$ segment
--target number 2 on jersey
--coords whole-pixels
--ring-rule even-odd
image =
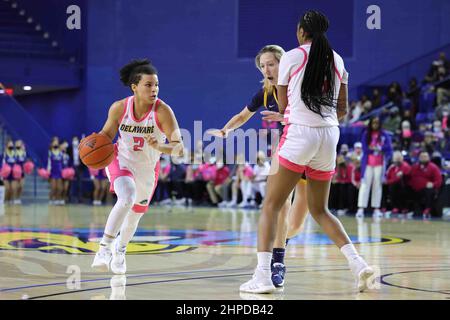
[[[143,137],[133,137],[134,143],[133,151],[142,151],[142,149],[144,145],[145,141]]]

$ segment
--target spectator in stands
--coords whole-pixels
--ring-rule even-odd
[[[348,210],[349,204],[349,188],[351,183],[352,165],[351,163],[347,163],[346,157],[342,154],[338,154],[336,161],[336,166],[335,175],[333,176],[331,189],[330,192],[331,197],[330,202],[330,207],[337,210],[338,216],[345,215]]]
[[[360,161],[363,155],[362,144],[361,142],[355,142],[353,146],[353,152],[348,156],[351,158],[357,157]]]
[[[443,80],[450,72],[450,62],[447,60],[445,52],[440,52],[439,54],[439,58],[433,61],[428,73],[426,77],[425,78],[425,82],[432,83]]]
[[[170,157],[171,163],[168,177],[169,185],[169,193],[171,197],[175,202],[177,204],[185,204],[186,200],[185,195],[184,188],[186,173],[186,166],[183,162],[183,158],[179,157]]]
[[[263,200],[265,196],[266,184],[270,169],[270,164],[267,160],[264,151],[258,151],[257,156],[257,163],[253,166],[252,189],[252,197],[255,201],[257,191],[261,196]],[[262,208],[262,201],[259,207]]]
[[[409,180],[409,184],[414,192],[413,196],[416,206],[424,207],[422,214],[424,218],[430,218],[434,200],[442,184],[442,178],[441,173],[438,167],[430,161],[430,157],[428,152],[424,151],[419,154],[419,162],[413,165],[411,169],[411,175],[412,179]]]
[[[393,155],[393,162],[387,171],[386,176],[386,183],[388,186],[389,197],[391,202],[392,208],[392,214],[396,214],[400,213],[405,214],[408,212],[406,200],[408,194],[407,190],[408,182],[411,170],[411,166],[405,161],[404,161],[402,153],[399,151],[395,151]]]
[[[4,85],[0,82],[0,95],[3,94],[5,94],[5,89]]]
[[[105,169],[93,170],[89,169],[89,171],[91,175],[90,177],[93,182],[94,186],[93,196],[93,200],[92,204],[95,206],[101,206],[109,188],[109,181],[108,181]]]
[[[419,104],[420,96],[420,88],[418,85],[417,79],[416,78],[412,78],[411,80],[410,78],[408,90],[406,94],[406,96],[411,102],[412,106],[411,107],[411,111],[414,118],[416,114],[417,113]]]
[[[76,195],[77,202],[81,202],[82,189],[81,191],[82,185],[82,181],[84,165],[80,161],[78,148],[79,144],[79,139],[77,136],[73,136],[72,141],[72,145],[68,148],[67,152],[69,156],[69,162],[72,163],[73,167],[75,171],[75,176],[74,180],[72,184],[72,195]]]
[[[395,106],[390,109],[388,117],[383,121],[383,126],[382,124],[383,129],[389,131],[393,133],[397,133],[400,127],[400,124],[402,120],[400,116],[399,109],[399,108]]]
[[[404,120],[401,125],[400,139],[401,145],[402,146],[400,146],[402,150],[409,150],[411,145],[412,140],[412,136],[413,134],[411,129],[411,125],[409,121],[408,120]]]
[[[351,124],[359,120],[360,117],[362,113],[362,108],[361,103],[354,101],[353,101],[350,103],[348,115],[347,113],[345,124],[346,123]]]
[[[442,122],[439,120],[435,120],[433,123],[433,134],[436,140],[437,141],[438,141],[444,137],[444,132],[442,126]]]
[[[67,168],[71,167],[70,157],[67,152],[68,148],[68,143],[65,139],[60,145],[60,149],[63,155],[63,169],[67,169]],[[71,182],[70,180],[63,177],[62,182],[63,187],[62,194],[63,204],[70,201],[69,200],[69,191]],[[106,179],[106,174],[105,177]]]
[[[442,128],[444,131],[450,129],[450,123],[449,119],[450,113],[450,104],[445,105],[439,106],[438,106],[435,111],[435,117],[436,119],[441,121],[442,125]]]
[[[189,160],[186,166],[186,173],[184,183],[184,196],[186,199],[185,205],[191,206],[193,202],[194,194],[194,185],[195,181],[194,174],[194,166],[195,154],[191,151],[189,158]]]
[[[222,160],[218,160],[216,165],[214,166],[215,170],[214,174],[214,178],[207,183],[207,190],[211,201],[214,206],[217,206],[219,203],[219,196],[221,200],[222,198],[221,206],[225,206],[225,203],[229,201],[228,183],[230,173],[230,169],[226,166],[224,164]]]
[[[372,108],[377,108],[381,106],[383,102],[382,100],[382,96],[379,90],[380,89],[374,88],[372,92],[372,98],[371,100],[372,104]]]
[[[357,101],[357,107],[359,103],[359,107],[361,110],[361,112],[360,117],[361,117],[368,114],[372,109],[372,103],[367,96],[368,95],[362,95],[361,99],[358,103]]]
[[[169,190],[169,175],[171,166],[169,157],[163,154],[160,161],[160,169],[158,177],[158,183],[156,189],[155,188],[154,201],[157,203],[163,204],[167,204],[171,203],[170,195]]]
[[[362,137],[363,151],[363,157],[361,163],[361,171],[362,181],[358,199],[358,206],[359,208],[356,217],[364,217],[364,211],[368,206],[369,194],[371,194],[371,205],[374,210],[373,214],[375,218],[380,218],[382,215],[380,208],[382,196],[382,182],[384,175],[385,168],[389,161],[392,153],[391,138],[381,127],[380,120],[378,117],[372,117],[369,121],[368,127],[364,132]]]
[[[348,158],[350,154],[349,153],[349,146],[345,143],[341,145],[340,148],[339,154],[343,156],[344,156],[345,160],[346,159]]]
[[[238,207],[243,208],[250,206],[254,206],[255,205],[254,200],[252,196],[252,182],[254,175],[253,169],[252,166],[247,163],[246,163],[241,166],[240,170],[238,170],[239,173],[240,187],[242,194],[242,202],[238,203]]]
[[[49,150],[48,156],[47,169],[50,173],[50,205],[63,205],[64,203],[62,196],[63,190],[62,172],[63,166],[63,154],[60,149],[59,138],[57,137],[53,137]]]
[[[420,123],[418,127],[418,130],[414,131],[413,132],[412,142],[415,143],[422,143],[425,137],[425,133],[427,132],[427,127],[425,123]]]
[[[14,200],[13,204],[22,204],[21,199],[24,188],[25,179],[24,166],[25,163],[27,159],[27,154],[25,146],[22,140],[21,141],[20,139],[15,141],[15,154],[16,164],[20,166],[22,170],[22,173],[20,177],[15,179],[17,181],[16,192],[14,196]]]
[[[437,150],[446,156],[446,158],[450,158],[450,130],[447,129],[444,134],[444,138],[439,141],[437,146]]]
[[[387,99],[389,102],[393,102],[396,106],[401,107],[402,105],[403,93],[400,84],[397,82],[393,82],[389,85],[387,93]]]
[[[198,193],[196,197],[202,202],[203,202],[205,194],[207,194],[207,186],[208,182],[215,180],[216,169],[217,171],[216,164],[216,158],[212,156],[207,155],[205,158],[205,162],[199,166],[195,176],[196,179],[195,188]],[[208,194],[207,200],[210,200]]]
[[[12,167],[16,164],[16,160],[14,147],[14,143],[12,140],[8,139],[6,143],[6,147],[4,150],[2,165],[2,169],[7,166],[10,168],[9,173],[6,177],[6,175],[2,176],[4,182],[5,188],[5,202],[9,204],[13,204],[15,194],[18,186],[18,182],[14,179],[13,174]]]
[[[412,131],[416,129],[416,124],[415,119],[414,119],[410,110],[404,110],[403,112],[402,121],[409,121]]]
[[[421,149],[424,150],[430,154],[432,154],[436,149],[436,139],[432,131],[426,131],[425,134],[423,142],[421,144]]]
[[[351,184],[349,187],[349,208],[348,208],[350,212],[356,212],[357,209],[358,195],[361,183],[361,157],[359,157],[354,154],[352,157],[351,174]]]
[[[230,176],[231,180],[229,184],[231,187],[232,194],[232,198],[231,201],[227,202],[226,205],[228,207],[233,207],[237,206],[238,202],[238,198],[241,184],[241,177],[244,166],[242,165],[245,163],[245,159],[243,155],[239,153],[235,158],[233,167],[230,173]]]

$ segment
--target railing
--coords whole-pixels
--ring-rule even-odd
[[[13,139],[21,139],[25,143],[27,150],[27,154],[33,161],[36,165],[43,166],[43,159],[46,159],[48,150],[48,145],[50,141],[50,136],[34,118],[12,97],[7,95],[0,95],[0,121],[5,129],[6,129]]]

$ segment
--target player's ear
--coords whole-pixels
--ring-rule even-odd
[[[133,92],[136,92],[137,88],[137,85],[133,83],[132,85],[131,83],[131,88]]]

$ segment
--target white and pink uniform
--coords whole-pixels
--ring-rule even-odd
[[[301,98],[301,89],[305,70],[308,59],[311,44],[305,44],[284,54],[280,60],[278,85],[287,86],[288,105],[285,111],[285,119],[286,125],[280,142],[278,151],[280,164],[295,172],[301,173],[305,172],[308,177],[317,180],[331,180],[334,173],[336,158],[336,149],[340,134],[338,126],[339,126],[336,110],[322,107],[321,111],[324,117],[309,110]],[[348,74],[345,69],[343,59],[334,51],[335,75],[334,100],[337,101],[341,84],[348,84]]]
[[[144,138],[152,135],[161,143],[166,142],[166,137],[163,132],[157,117],[157,107],[162,102],[158,99],[144,116],[140,119],[136,119],[134,112],[134,96],[126,98],[126,106],[119,122],[119,138],[115,146],[115,154],[113,162],[106,168],[106,172],[111,184],[111,191],[114,192],[113,188],[115,179],[122,176],[128,176],[134,179],[136,186],[136,200],[132,209],[138,213],[144,213],[147,209],[157,184],[158,178],[161,152],[151,147]]]

